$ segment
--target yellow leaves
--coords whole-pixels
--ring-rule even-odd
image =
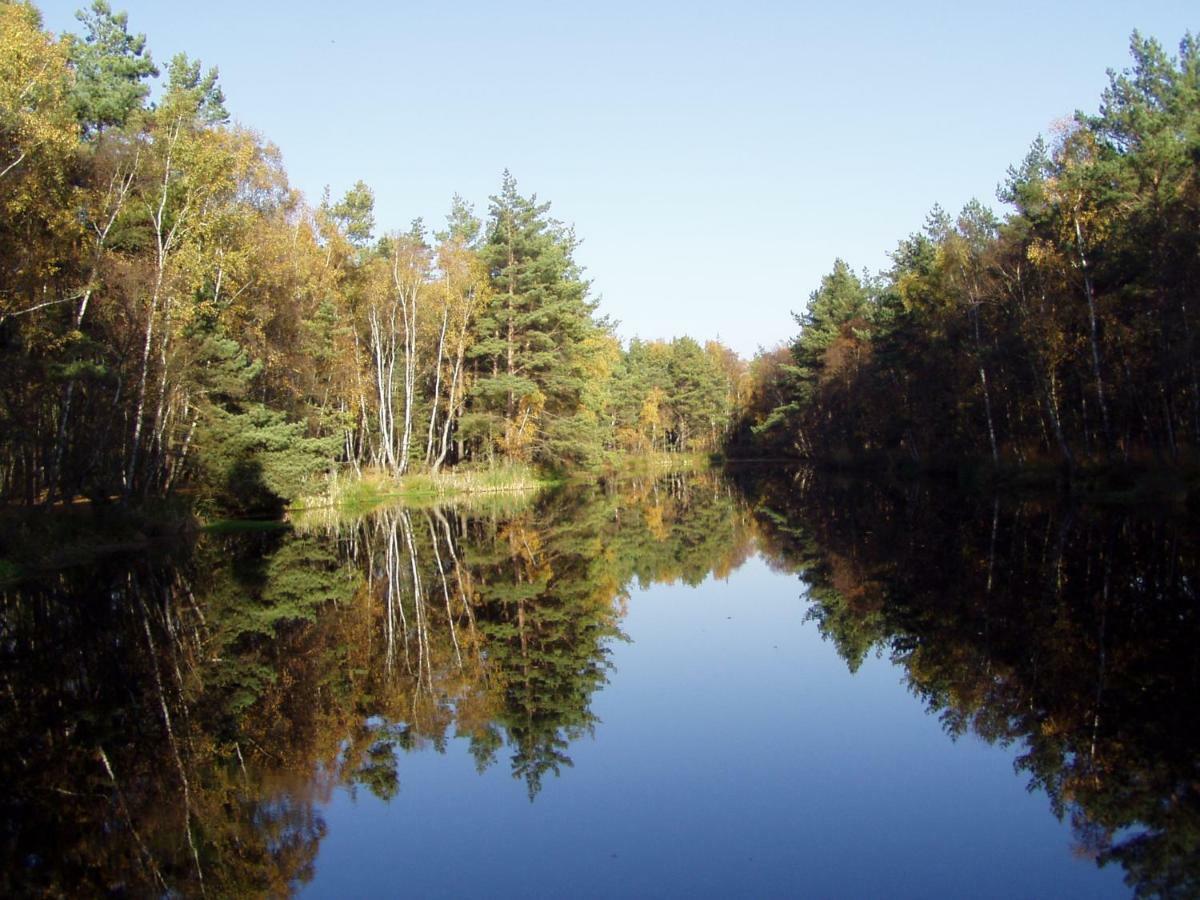
[[[78,129],[70,109],[67,96],[70,84],[65,46],[41,30],[37,11],[23,3],[0,3],[0,179],[12,178],[22,169],[35,169],[47,163],[63,164],[73,151],[78,141]]]
[[[533,442],[537,436],[539,423],[546,401],[545,395],[536,389],[518,399],[516,415],[506,420],[503,434],[497,438],[498,449],[515,459],[524,460],[529,458]]]
[[[919,274],[910,270],[905,270],[896,281],[895,288],[904,306],[907,311],[923,311],[926,307],[923,288],[923,280]]]
[[[583,361],[582,366],[584,372],[590,379],[607,380],[620,362],[620,343],[612,334],[599,330],[578,344]]]
[[[660,426],[662,424],[661,405],[666,398],[665,392],[660,387],[653,387],[647,393],[639,413],[639,423],[643,428]]]
[[[78,142],[78,130],[69,104],[70,74],[66,66],[66,49],[41,30],[39,14],[25,3],[0,3],[0,224],[0,256],[7,279],[0,303],[0,315],[37,307],[55,298],[46,295],[47,283],[63,272],[81,228],[74,214],[71,169]]]
[[[1050,243],[1040,238],[1036,238],[1030,242],[1026,250],[1026,255],[1029,261],[1039,266],[1048,264],[1055,259],[1058,255],[1057,249]]]
[[[533,570],[539,567],[542,547],[542,534],[522,519],[516,519],[499,529],[498,537],[507,543],[513,556],[520,559]]]
[[[617,447],[629,452],[642,452],[650,449],[648,441],[641,430],[627,427],[618,427],[614,437]]]
[[[612,375],[620,361],[620,344],[612,334],[598,330],[576,346],[576,353],[584,379],[580,400],[580,413],[592,421],[596,421],[607,404]]]
[[[667,540],[670,534],[669,529],[664,523],[663,514],[664,510],[661,505],[648,505],[644,511],[644,519],[647,530],[656,541],[661,543]]]
[[[164,224],[164,238],[171,236],[173,241],[166,277],[174,293],[192,300],[174,312],[181,326],[197,318],[222,318],[241,333],[247,343],[254,344],[261,322],[253,322],[252,309],[265,293],[285,290],[294,279],[293,264],[306,245],[283,218],[294,198],[279,164],[277,152],[249,130],[222,127],[188,128],[161,115],[148,130],[150,158],[143,189],[145,206],[154,211],[165,188],[169,214]],[[316,250],[310,239],[306,249]]]
[[[1066,733],[1067,729],[1052,716],[1050,716],[1040,723],[1039,730],[1042,736],[1052,738],[1061,734]]]
[[[70,167],[78,142],[78,129],[67,98],[70,85],[65,48],[41,30],[39,14],[25,3],[0,3],[0,218],[13,227],[4,229],[10,233],[41,233],[51,240],[23,244],[20,250],[22,274],[31,280],[25,289],[38,291],[37,281],[53,276],[61,264],[63,248],[55,239],[62,238],[68,242],[77,235],[79,223],[72,217]],[[0,246],[0,252],[12,259],[13,253]]]

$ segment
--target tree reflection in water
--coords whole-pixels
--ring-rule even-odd
[[[630,582],[701,581],[709,572],[735,569],[751,552],[748,523],[729,484],[714,476],[670,476],[561,490],[527,508],[384,508],[356,522],[302,526],[290,531],[212,536],[154,559],[109,558],[99,565],[56,572],[3,592],[0,668],[6,701],[0,712],[1,770],[10,788],[3,801],[4,893],[288,894],[310,879],[325,825],[318,810],[342,784],[390,799],[401,789],[402,753],[466,738],[481,772],[505,756],[534,799],[547,776],[571,765],[569,745],[596,725],[590,699],[609,676],[608,644],[622,638],[619,627]]]
[[[943,486],[925,484],[885,487],[800,473],[787,482],[748,478],[745,485],[762,527],[761,544],[776,561],[799,570],[811,603],[810,616],[854,671],[869,652],[885,653],[905,671],[909,686],[954,739],[968,732],[1016,751],[1015,767],[1048,796],[1055,815],[1070,819],[1079,853],[1125,868],[1127,882],[1141,896],[1193,896],[1200,893],[1200,686],[1199,532],[1184,510],[1104,509],[1058,499],[969,499]]]
[[[354,522],[302,522],[288,531],[214,535],[151,559],[121,558],[45,575],[2,593],[0,769],[8,787],[0,806],[5,894],[289,894],[310,879],[326,826],[319,812],[339,785],[390,800],[402,790],[405,753],[465,740],[480,771],[505,764],[533,797],[571,762],[571,744],[597,727],[591,701],[612,673],[609,659],[631,586],[725,577],[757,551],[779,570],[800,572],[812,620],[854,671],[870,652],[888,655],[952,738],[969,732],[1013,749],[1017,768],[1073,826],[1078,852],[1123,867],[1139,894],[1184,895],[1200,891],[1200,800],[1198,796],[1197,531],[1183,515],[1105,510],[1046,499],[973,499],[931,485],[884,488],[801,473],[784,479],[672,475],[566,488],[527,504],[381,509]]]

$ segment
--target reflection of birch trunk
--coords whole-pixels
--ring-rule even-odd
[[[429,639],[428,617],[418,563],[410,514],[406,509],[399,514],[399,521],[408,550],[411,570],[418,648],[418,684],[420,684],[423,670],[427,678],[427,686],[432,692],[432,663]]]
[[[163,720],[169,744],[180,776],[183,792],[186,837],[193,856],[201,892],[205,896],[203,873],[191,826],[192,808],[190,786],[174,730],[159,667],[157,650],[153,638],[149,618],[149,614],[141,591],[131,584],[131,592],[137,596],[142,613],[143,624],[149,650],[149,660],[153,673]]]
[[[1100,775],[1095,770],[1095,761],[1101,716],[1101,708],[1106,677],[1107,662],[1106,645],[1106,637],[1107,615],[1112,566],[1111,552],[1105,554],[1098,636],[1099,652],[1095,701],[1090,748],[1090,760],[1095,781],[1097,788],[1100,783]]]
[[[995,563],[995,554],[999,517],[999,498],[997,495],[994,499],[990,541],[989,544],[989,553],[988,572],[986,592],[990,594],[993,588],[993,584]]]
[[[395,662],[396,620],[399,619],[401,630],[400,640],[404,651],[406,669],[411,675],[412,669],[408,646],[408,625],[402,601],[401,557],[397,523],[391,514],[386,513],[381,515],[379,520],[385,543],[385,624],[386,646],[385,666],[387,671],[391,673]]]
[[[464,573],[458,556],[455,550],[450,523],[440,510],[435,510],[435,516],[441,524],[445,535],[446,545],[453,564],[460,599],[467,617],[468,625],[472,640],[477,647],[478,645],[475,619],[472,606],[469,600],[469,573],[464,580]]]
[[[1072,512],[1069,508],[1064,515],[1063,521],[1060,527],[1055,552],[1054,570],[1055,584],[1055,595],[1056,603],[1060,603],[1064,582],[1064,564],[1065,548],[1073,523],[1074,517]]]
[[[395,619],[393,606],[395,565],[394,560],[393,541],[389,535],[386,539],[385,568],[386,582],[384,590],[385,640],[385,671],[390,675],[393,668],[395,655]]]
[[[440,579],[444,598],[449,629],[455,651],[458,667],[462,670],[463,662],[460,647],[457,636],[454,617],[451,607],[450,597],[448,585],[439,548],[439,540],[431,518],[426,513],[426,520],[429,528],[437,569]]]
[[[140,851],[148,863],[155,879],[163,887],[164,896],[170,893],[168,886],[154,857],[135,826],[122,789],[116,777],[107,755],[102,746],[97,746],[97,754],[113,786],[117,801],[126,824]]]

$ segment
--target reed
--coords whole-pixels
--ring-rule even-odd
[[[289,508],[290,514],[327,507],[349,515],[365,513],[384,503],[399,500],[407,503],[438,502],[457,497],[488,494],[533,494],[555,482],[531,467],[515,464],[508,464],[489,468],[460,468],[440,473],[413,473],[398,478],[380,470],[370,469],[349,478],[336,475],[330,478],[321,491],[303,498]]]

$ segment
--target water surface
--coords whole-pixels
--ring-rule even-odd
[[[366,895],[1128,896],[1195,892],[1198,872],[1196,543],[1185,517],[1161,512],[1117,513],[1047,500],[970,498],[931,486],[890,489],[798,475],[771,479],[676,475],[570,488],[525,504],[378,511],[359,520],[302,521],[290,532],[214,536],[167,554],[51,573],[4,594],[3,816],[6,892]]]

